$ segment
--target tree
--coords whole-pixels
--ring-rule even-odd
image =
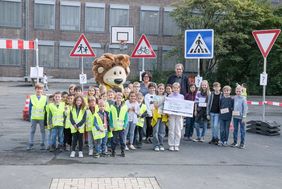
[[[253,30],[263,29],[280,28],[282,24],[281,13],[281,9],[274,10],[266,1],[246,0],[184,0],[176,5],[178,7],[171,13],[182,30],[191,29],[197,29],[212,28],[215,32],[215,55],[213,60],[203,61],[202,67],[207,71],[203,75],[213,81],[218,80],[223,84],[227,84],[233,86],[237,83],[247,83],[250,92],[257,94],[260,90],[259,81],[259,75],[262,71],[262,64],[263,59],[252,35]],[[269,67],[268,71],[274,71],[271,67],[281,62],[281,36],[277,41],[272,53],[270,54],[269,61],[274,61],[273,65]],[[270,88],[269,92],[273,93],[282,92],[282,77],[279,78],[273,77],[269,73],[269,81],[281,82],[273,87],[277,88],[276,92]]]

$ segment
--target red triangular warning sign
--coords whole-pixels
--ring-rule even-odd
[[[252,33],[262,54],[265,58],[267,57],[271,49],[279,35],[281,31],[280,29],[273,29],[271,30],[261,30],[253,31]]]
[[[78,57],[76,56],[83,57],[94,57],[96,56],[84,34],[81,34],[75,45],[70,54],[71,57]]]
[[[131,56],[133,58],[156,58],[156,55],[151,45],[145,35],[144,33],[139,40]]]

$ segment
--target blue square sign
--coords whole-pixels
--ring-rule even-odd
[[[186,30],[185,33],[185,58],[188,59],[211,59],[213,58],[214,50],[214,30],[212,29],[199,29],[195,30]]]

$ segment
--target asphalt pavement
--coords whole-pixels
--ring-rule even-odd
[[[110,157],[96,159],[92,157],[88,157],[86,147],[84,153],[85,157],[70,159],[69,152],[53,153],[39,150],[40,133],[38,128],[36,132],[35,143],[35,149],[29,152],[25,150],[27,145],[30,127],[30,123],[22,120],[22,112],[24,105],[26,96],[33,92],[33,87],[22,82],[0,82],[0,126],[1,130],[0,135],[0,189],[49,189],[52,179],[59,178],[126,177],[155,177],[162,189],[172,189],[191,188],[204,189],[208,188],[213,189],[254,189],[263,189],[267,188],[274,189],[281,189],[282,183],[282,140],[281,136],[274,136],[272,137],[247,133],[246,138],[246,149],[240,149],[228,147],[220,147],[208,144],[210,138],[211,130],[208,130],[208,136],[205,143],[200,143],[181,141],[181,147],[179,152],[153,152],[151,144],[145,144],[143,149],[126,153],[126,158],[118,157],[114,158]],[[276,121],[282,125],[282,107],[266,106],[266,119]],[[249,105],[249,112],[247,120],[257,120],[261,119],[262,107]],[[66,83],[59,83],[57,84],[51,84],[49,94],[58,90],[67,90],[68,87]],[[267,100],[277,101],[282,102],[282,97],[267,97]],[[262,97],[250,97],[249,100],[259,101]]]

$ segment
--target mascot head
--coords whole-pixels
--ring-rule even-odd
[[[99,83],[105,85],[109,88],[118,88],[123,89],[123,86],[130,71],[129,66],[130,65],[129,56],[124,54],[119,54],[115,55],[110,53],[105,53],[107,54],[104,54],[100,57],[95,59],[92,70],[94,75],[95,80]]]

